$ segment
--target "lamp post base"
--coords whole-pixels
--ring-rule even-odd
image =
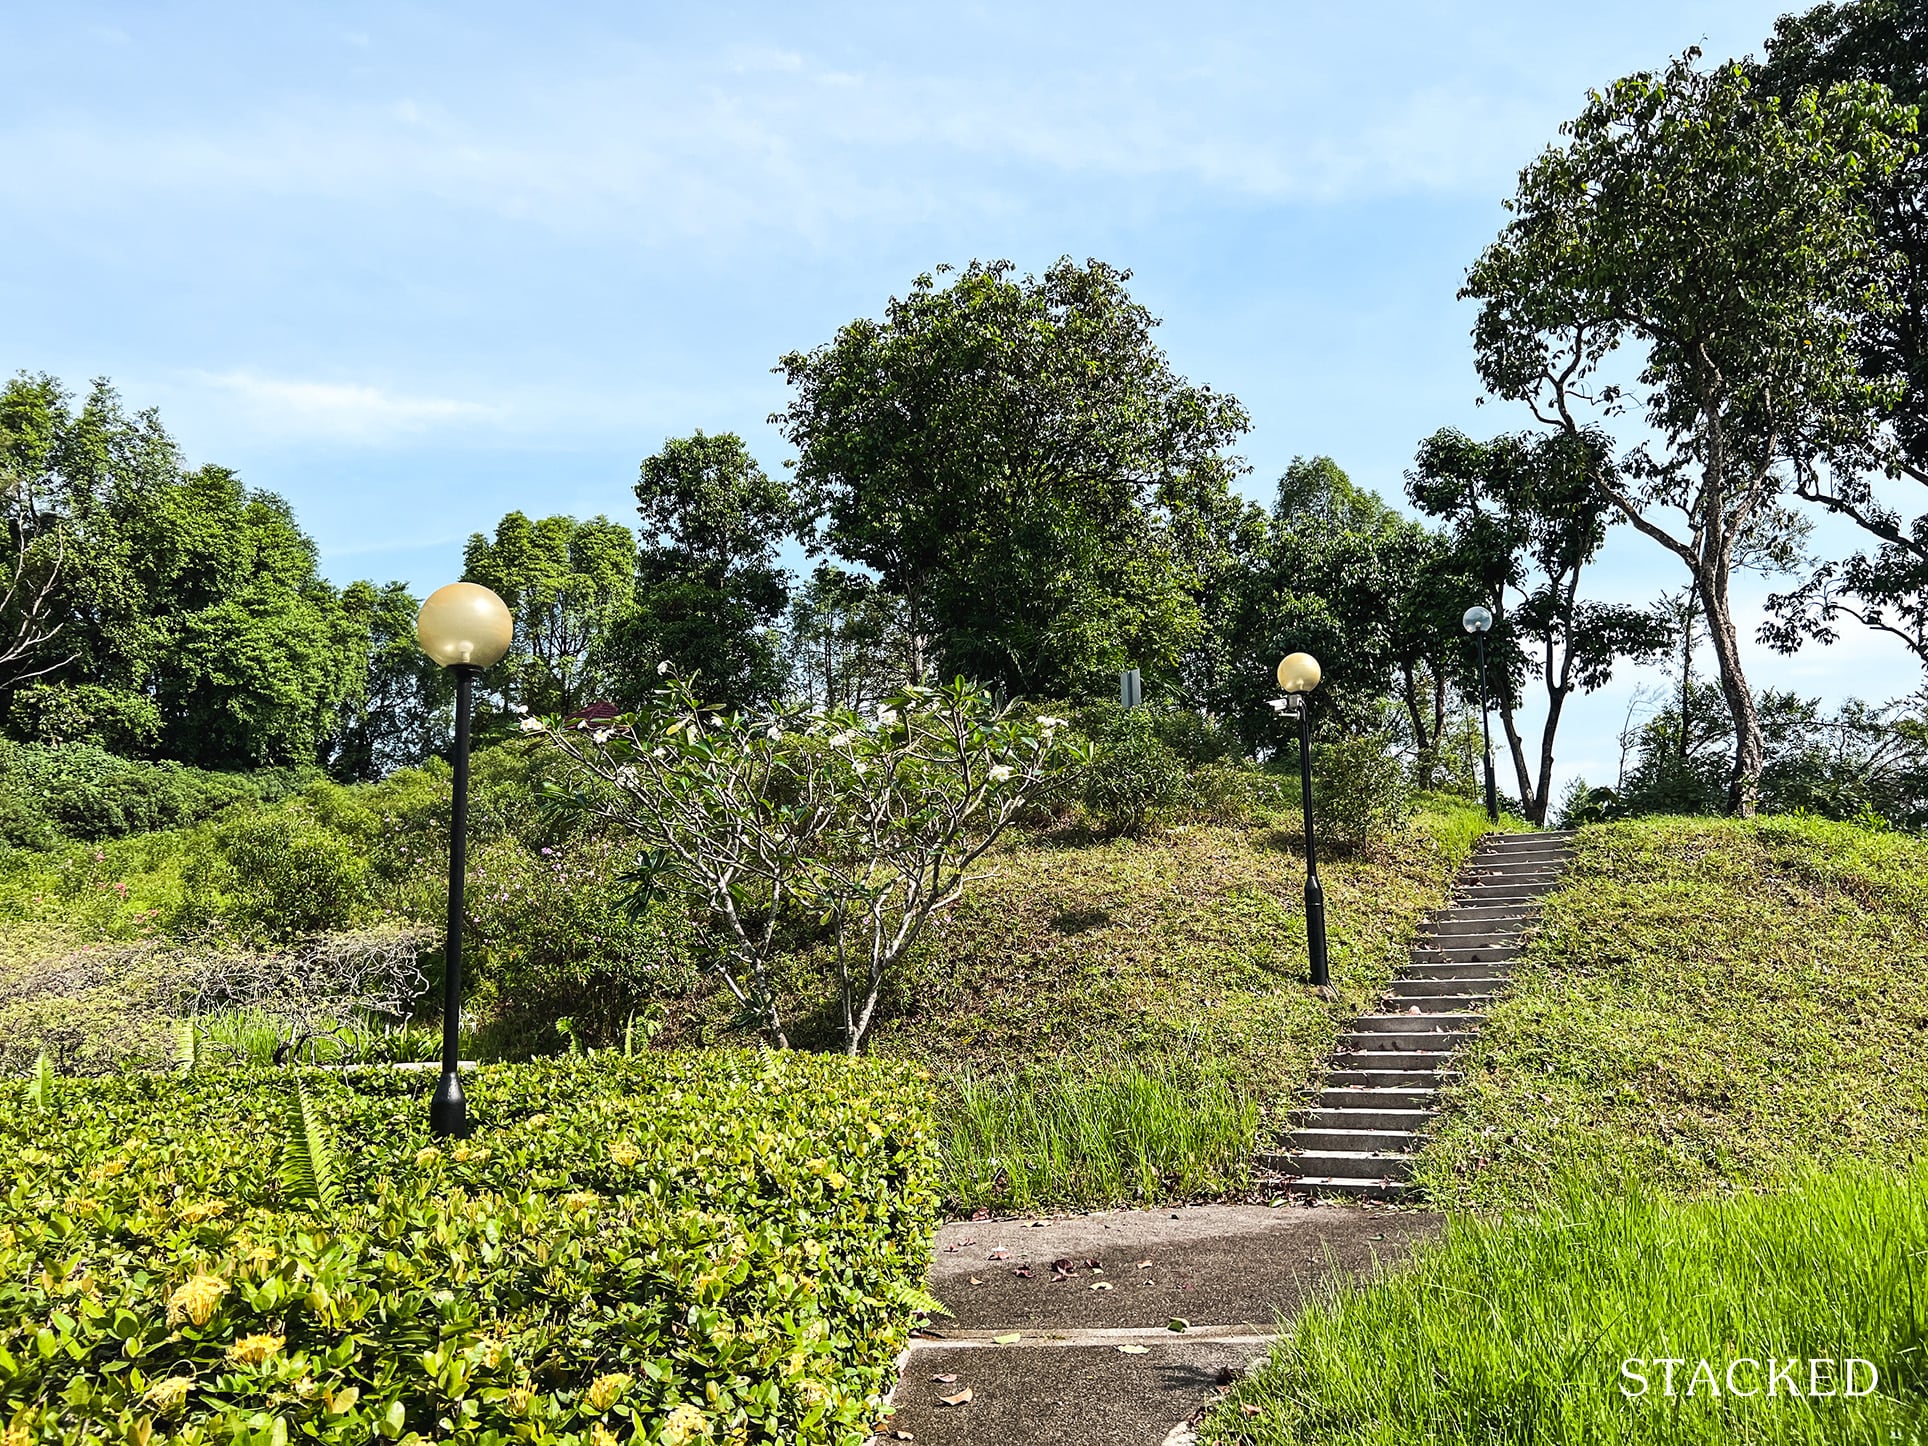
[[[441,1076],[431,1102],[430,1117],[431,1133],[438,1138],[467,1139],[470,1134],[465,1098],[457,1073],[446,1069]]]

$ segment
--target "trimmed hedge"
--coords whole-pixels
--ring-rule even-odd
[[[364,1443],[373,1441],[675,1446],[693,1442],[862,1442],[877,1418],[916,1305],[938,1199],[923,1072],[879,1061],[737,1051],[575,1058],[482,1068],[466,1079],[474,1137],[437,1144],[425,1130],[429,1072],[301,1073],[323,1160],[306,1149],[296,1077],[286,1070],[53,1082],[44,1109],[32,1084],[0,1085],[0,1156],[9,1162],[0,1218],[0,1435],[15,1442]]]

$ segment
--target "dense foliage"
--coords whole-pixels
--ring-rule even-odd
[[[478,1070],[469,1085],[474,1138],[436,1144],[426,1134],[427,1075],[300,1076],[243,1072],[70,1081],[0,1093],[0,1147],[11,1164],[0,1204],[0,1413],[12,1442],[376,1442],[509,1443],[864,1442],[875,1422],[914,1308],[937,1197],[925,1086],[905,1067],[795,1055],[712,1052],[630,1060],[611,1055]]]

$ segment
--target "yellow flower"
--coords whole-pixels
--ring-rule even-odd
[[[507,1396],[507,1405],[512,1415],[523,1415],[528,1411],[533,1401],[534,1395],[533,1388],[526,1386],[519,1386],[510,1389]]]
[[[250,1367],[258,1365],[281,1350],[285,1343],[285,1338],[266,1334],[253,1334],[242,1338],[228,1348],[226,1357],[230,1364],[240,1367]]]
[[[168,1301],[167,1318],[170,1325],[176,1325],[184,1318],[196,1326],[205,1325],[227,1292],[227,1282],[219,1276],[203,1272],[197,1272],[173,1292]]]
[[[434,1163],[441,1158],[441,1151],[435,1147],[429,1146],[419,1151],[415,1157],[415,1165],[424,1166]]]
[[[608,1427],[598,1421],[592,1426],[591,1437],[592,1446],[618,1446],[618,1439]]]
[[[179,1408],[185,1400],[193,1384],[192,1377],[176,1376],[153,1382],[144,1393],[144,1400],[161,1414],[168,1414]],[[10,1432],[7,1439],[10,1446],[13,1439]],[[20,1439],[24,1442],[27,1438],[23,1435]]]
[[[613,1373],[598,1377],[587,1390],[585,1397],[588,1407],[597,1412],[607,1411],[624,1393],[634,1378],[628,1373]]]
[[[526,1124],[532,1128],[541,1128],[548,1123],[549,1117],[546,1113],[538,1113],[529,1117]]]
[[[219,1199],[210,1199],[183,1206],[177,1211],[178,1218],[187,1223],[194,1224],[220,1216],[228,1209],[227,1202]]]
[[[691,1404],[681,1404],[671,1410],[665,1420],[660,1438],[662,1446],[686,1446],[690,1442],[710,1440],[712,1434],[709,1422],[703,1412]]]
[[[577,1191],[564,1195],[562,1203],[570,1210],[588,1210],[600,1203],[600,1196],[591,1191]]]
[[[642,1153],[639,1147],[629,1141],[625,1140],[613,1143],[609,1148],[611,1158],[615,1164],[626,1167],[635,1164],[641,1157]]]

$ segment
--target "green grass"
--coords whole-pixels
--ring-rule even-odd
[[[1560,1167],[1626,1173],[1679,1193],[1762,1183],[1797,1165],[1856,1160],[1901,1164],[1920,1156],[1928,1133],[1928,840],[1814,820],[1770,817],[1762,820],[1651,819],[1585,829],[1564,886],[1545,902],[1544,926],[1510,992],[1494,1009],[1421,1163],[1421,1181],[1435,1202],[1452,1209],[1533,1203]]]
[[[1682,1202],[1647,1188],[1570,1187],[1559,1204],[1498,1222],[1459,1216],[1411,1267],[1376,1281],[1335,1289],[1298,1318],[1264,1366],[1233,1391],[1200,1433],[1213,1446],[1468,1446],[1504,1443],[1683,1446],[1693,1443],[1920,1443],[1928,1413],[1928,1169],[1899,1173],[1864,1166],[1804,1178],[1776,1193]],[[1804,1390],[1811,1358],[1857,1357],[1875,1364],[1879,1388],[1861,1399],[1790,1399],[1779,1382],[1775,1399],[1727,1395],[1724,1379],[1728,1361],[1798,1358]],[[1672,1399],[1664,1395],[1664,1366],[1634,1366],[1650,1383],[1636,1400],[1623,1361],[1681,1358]],[[1713,1365],[1719,1397],[1692,1376],[1703,1358]],[[1734,1381],[1743,1392],[1758,1379],[1742,1364]]]
[[[957,1207],[998,1207],[1023,1211],[1075,1203],[1102,1205],[1134,1200],[1173,1200],[1241,1194],[1249,1187],[1253,1143],[1260,1107],[1248,1089],[1222,1074],[1163,1062],[1149,1067],[1047,1066],[1015,1078],[979,1078],[967,1073],[951,1078],[938,1113],[946,1198]]]

